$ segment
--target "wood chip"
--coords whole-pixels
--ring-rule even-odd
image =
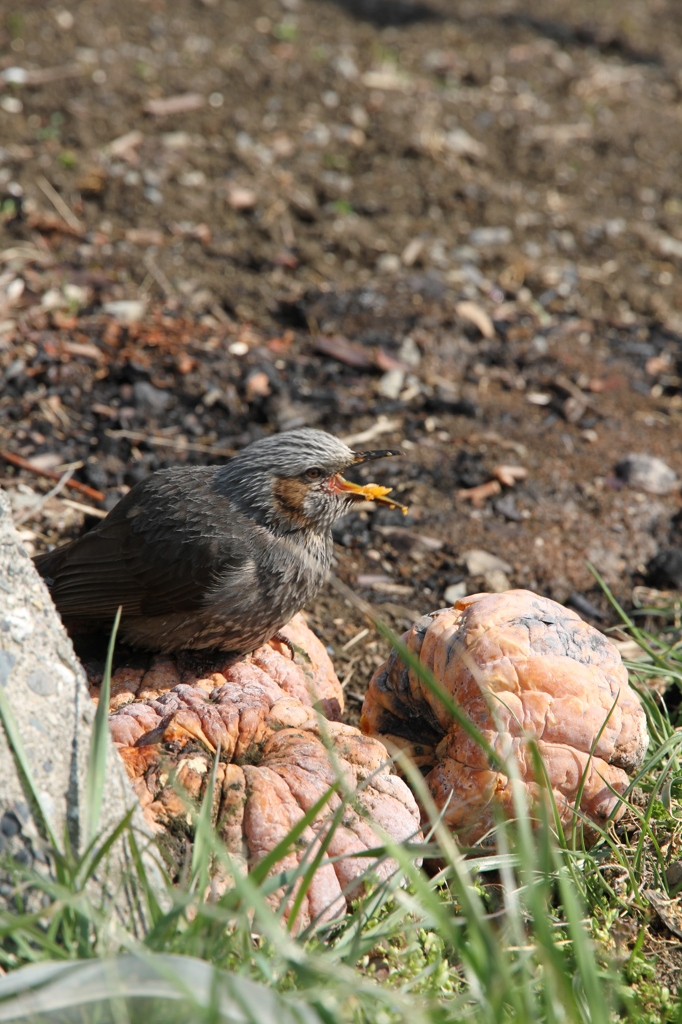
[[[517,465],[509,465],[503,464],[495,467],[492,471],[492,475],[504,485],[508,487],[513,487],[517,481],[526,479],[528,476],[528,470],[524,467]]]
[[[492,480],[478,486],[466,489],[461,489],[456,492],[456,496],[461,499],[471,501],[474,506],[481,507],[486,500],[500,493],[502,489],[499,480]]]
[[[202,108],[206,101],[203,95],[196,93],[185,93],[169,97],[148,100],[144,105],[143,110],[150,115],[160,117],[189,112]]]
[[[126,230],[125,235],[127,241],[135,245],[147,246],[148,245],[159,246],[163,245],[164,239],[164,233],[158,229],[148,228],[133,228]]]
[[[229,185],[227,189],[227,201],[229,206],[236,211],[245,211],[253,209],[256,205],[258,199],[257,194],[253,189],[236,185]]]
[[[65,340],[61,343],[61,348],[67,353],[71,355],[92,359],[96,361],[101,361],[105,358],[103,352],[95,345],[91,343],[82,343]]]
[[[469,321],[474,324],[485,338],[490,339],[495,338],[495,329],[492,320],[487,312],[479,305],[471,301],[466,300],[456,303],[455,310],[458,316]]]

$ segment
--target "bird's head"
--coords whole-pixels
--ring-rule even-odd
[[[386,496],[390,489],[372,484],[361,486],[344,479],[343,472],[353,465],[378,458],[402,454],[394,450],[355,452],[337,438],[318,430],[307,428],[287,432],[259,440],[241,451],[218,473],[217,482],[220,491],[252,518],[278,533],[286,533],[301,530],[326,531],[358,501],[374,500],[382,504],[407,510]]]

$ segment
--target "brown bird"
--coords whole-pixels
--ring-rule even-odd
[[[300,429],[259,440],[238,453],[225,466],[172,468],[157,471],[133,487],[100,524],[71,544],[35,558],[36,567],[46,581],[61,616],[93,629],[112,623],[118,607],[122,605],[121,636],[133,646],[160,652],[190,649],[248,653],[272,637],[297,612],[315,596],[325,580],[332,556],[331,526],[359,499],[402,508],[386,496],[389,490],[374,484],[360,486],[345,480],[340,473],[356,463],[403,453],[387,450],[356,453],[335,437],[314,429]]]

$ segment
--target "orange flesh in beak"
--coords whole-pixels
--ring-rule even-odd
[[[340,474],[336,474],[330,481],[330,489],[335,493],[351,493],[365,500],[374,501],[378,504],[384,505],[392,509],[397,508],[401,510],[403,515],[407,514],[408,508],[387,497],[392,489],[375,484],[358,485],[344,479]]]

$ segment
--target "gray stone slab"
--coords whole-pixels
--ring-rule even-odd
[[[15,532],[7,495],[0,490],[0,682],[16,720],[30,764],[31,774],[58,844],[67,832],[73,849],[81,850],[85,841],[85,785],[95,707],[89,695],[86,678],[47,589]],[[4,730],[0,723],[0,854],[8,854],[18,862],[48,871],[50,863],[31,805]],[[109,745],[107,777],[99,828],[109,830],[133,807],[134,824],[144,851],[147,875],[161,895],[162,884],[148,830],[114,744]],[[122,915],[135,903],[128,876],[129,857],[125,841],[118,841],[93,884],[115,900]],[[12,909],[10,876],[0,868],[0,908]]]

